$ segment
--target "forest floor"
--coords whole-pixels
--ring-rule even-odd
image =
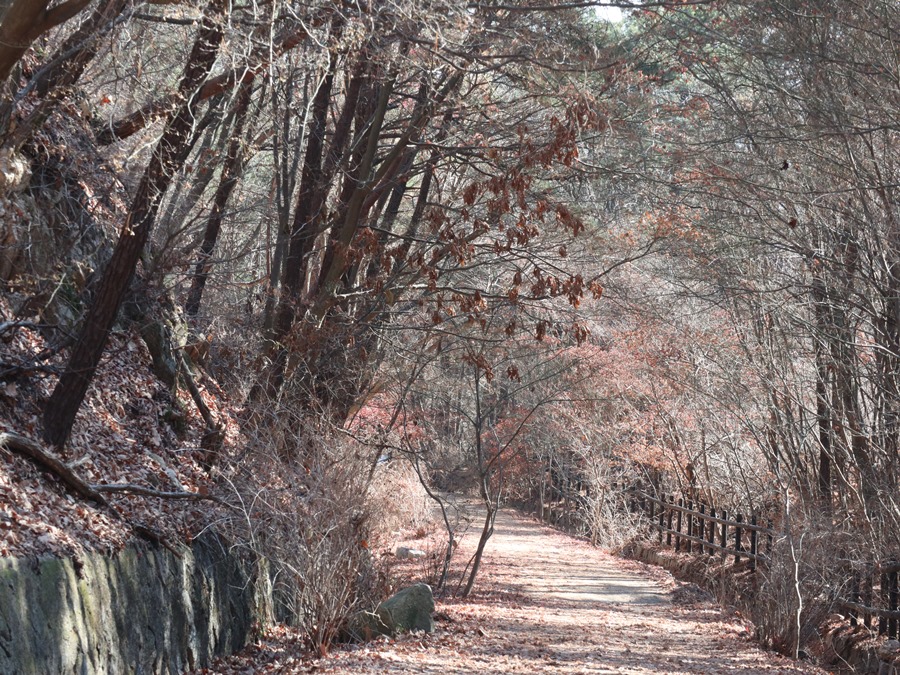
[[[406,672],[434,675],[472,673],[638,674],[651,673],[738,673],[746,675],[761,673],[825,673],[817,667],[762,650],[752,641],[752,627],[736,611],[721,608],[696,587],[678,582],[662,569],[616,557],[506,509],[499,514],[474,593],[467,599],[437,600],[435,633],[414,634],[336,649],[318,661],[302,655],[295,636],[282,628],[237,656],[219,661],[204,673],[314,673],[331,674]],[[473,550],[480,528],[473,527],[462,541],[456,560],[467,561]]]

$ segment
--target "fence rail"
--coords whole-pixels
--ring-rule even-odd
[[[632,511],[641,513],[648,518],[648,523],[660,543],[690,553],[720,555],[725,559],[733,555],[735,564],[747,558],[750,569],[769,563],[776,532],[769,521],[764,525],[757,522],[759,516],[752,514],[748,519],[740,513],[730,517],[726,510],[680,498],[655,496],[638,489],[632,488],[627,490]],[[840,610],[846,612],[851,626],[862,625],[871,630],[895,639],[900,637],[900,561],[892,560],[880,563],[853,567],[848,561],[847,578],[847,592],[835,604]],[[765,551],[760,551],[760,539],[765,541]]]
[[[689,553],[721,557],[723,562],[733,558],[734,564],[745,562],[751,571],[770,563],[776,534],[770,519],[761,524],[759,514],[732,513],[701,502],[695,503],[687,497],[658,496],[637,488],[620,487],[614,484],[613,489],[623,491],[633,512],[643,514],[653,537],[661,544]],[[851,627],[862,625],[873,632],[900,640],[900,560],[892,559],[867,565],[853,564],[848,560],[842,588],[836,593],[839,597],[834,607],[845,614]],[[574,533],[589,534],[590,527],[582,511],[585,500],[580,490],[573,492],[557,489],[555,494],[559,500],[548,503],[543,502],[539,514],[548,523]],[[849,558],[836,551],[838,558]]]
[[[840,608],[847,612],[852,626],[857,626],[861,622],[865,627],[894,639],[900,637],[900,563],[893,560],[880,565],[868,565],[849,570],[849,597],[839,601]],[[873,606],[876,601],[882,606]],[[877,618],[877,626],[873,624]]]
[[[746,558],[752,569],[768,560],[775,532],[770,523],[762,525],[757,522],[757,517],[754,513],[748,519],[739,513],[730,518],[726,510],[700,503],[695,506],[692,501],[672,496],[660,498],[637,489],[629,489],[629,499],[632,511],[639,511],[648,516],[649,524],[657,533],[659,543],[674,547],[676,551],[694,552],[695,544],[698,554],[720,555],[724,559],[733,555],[735,564]],[[760,550],[760,539],[765,541],[765,552]]]

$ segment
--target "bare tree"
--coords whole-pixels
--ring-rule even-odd
[[[62,446],[66,440],[105,346],[107,337],[135,271],[136,266],[153,227],[160,201],[174,174],[187,157],[192,127],[195,121],[195,90],[206,78],[215,61],[223,34],[221,26],[224,4],[218,0],[214,0],[208,6],[184,70],[179,87],[181,104],[168,121],[143,176],[112,257],[107,265],[90,310],[72,353],[65,373],[61,376],[45,409],[44,420],[44,438],[55,446]]]

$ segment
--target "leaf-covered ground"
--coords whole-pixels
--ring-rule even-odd
[[[265,639],[236,656],[217,662],[208,673],[357,673],[361,672],[478,673],[550,672],[555,673],[815,673],[824,671],[761,650],[752,643],[750,626],[736,613],[724,611],[676,582],[664,571],[607,555],[585,543],[508,512],[500,514],[474,594],[467,600],[439,599],[434,635],[414,634],[336,650],[316,661],[303,654],[296,633],[277,627]],[[202,425],[195,410],[187,404],[185,427],[180,435],[160,422],[172,401],[149,371],[147,351],[137,336],[125,331],[112,336],[109,358],[103,360],[63,457],[92,483],[132,482],[160,489],[203,490],[209,479],[198,462]],[[116,550],[134,534],[124,521],[112,519],[108,512],[74,497],[53,478],[22,456],[0,449],[0,556],[75,555],[85,549]],[[0,392],[0,428],[38,438],[40,404],[48,395],[55,378],[51,375],[9,381]],[[124,496],[111,497],[114,507],[132,523],[150,523],[171,539],[186,538],[202,519],[195,505]],[[3,363],[14,364],[46,348],[39,330],[27,327],[5,333],[1,350]],[[234,442],[237,424],[206,390],[203,395],[227,430],[226,445]],[[455,557],[460,565],[467,561],[480,529],[476,520]],[[0,318],[9,319],[12,314],[8,305],[0,300]],[[406,571],[424,571],[407,562]]]
[[[489,545],[477,592],[468,601],[438,600],[434,635],[414,634],[336,650],[317,661],[304,656],[291,632],[280,628],[241,654],[218,662],[204,673],[322,673],[334,674],[400,672],[434,674],[461,673],[556,673],[563,675],[594,673],[743,673],[824,673],[819,668],[764,651],[753,643],[751,627],[738,613],[722,609],[688,587],[683,587],[662,570],[618,558],[508,511],[498,517],[496,532]],[[473,548],[475,534],[467,535],[457,559],[466,559],[466,547]]]
[[[201,466],[203,421],[186,392],[179,392],[180,404],[150,370],[150,356],[139,335],[130,330],[114,331],[61,458],[86,481],[97,485],[127,483],[162,491],[208,491],[214,488],[208,472]],[[113,511],[72,495],[56,477],[8,448],[0,448],[0,557],[10,557],[78,555],[87,550],[118,551],[135,537],[135,526],[147,526],[165,540],[175,542],[188,540],[210,521],[209,504],[117,494],[108,496]],[[55,372],[65,366],[61,354],[42,362],[38,356],[50,347],[37,324],[14,325],[19,319],[5,296],[0,295],[0,323],[9,322],[0,335],[0,371],[12,371],[20,365],[26,373],[7,377],[0,385],[0,429],[40,441],[42,408],[56,382]],[[225,431],[225,453],[233,447],[239,430],[226,396],[209,377],[197,377],[202,396]],[[179,410],[180,424],[174,426],[165,420],[172,410]],[[50,372],[27,369],[34,362],[43,364]]]

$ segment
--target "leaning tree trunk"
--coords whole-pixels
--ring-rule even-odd
[[[122,301],[134,274],[137,263],[151,232],[162,196],[170,184],[172,177],[185,161],[190,149],[191,130],[195,116],[194,93],[207,77],[214,63],[222,37],[221,16],[225,0],[210,0],[179,85],[179,97],[181,104],[167,123],[142,178],[118,242],[101,280],[97,292],[67,366],[47,404],[44,414],[44,439],[56,446],[62,446],[68,437],[76,415],[95,372]]]
[[[493,534],[496,515],[496,510],[492,502],[487,500],[487,511],[482,531],[473,559],[472,567],[465,587],[462,593],[462,597],[468,597],[474,585],[483,558],[483,554],[488,541]]]
[[[57,89],[68,87],[77,82],[88,65],[96,56],[102,37],[112,30],[121,14],[131,5],[130,0],[104,0],[94,10],[54,53],[47,65],[36,73],[33,82],[37,95],[43,98]]]
[[[0,82],[6,81],[14,67],[37,37],[48,30],[68,20],[78,14],[89,4],[90,0],[67,0],[50,7],[50,0],[14,0],[3,15],[0,27]]]
[[[491,487],[491,467],[486,458],[482,441],[482,426],[485,419],[482,413],[482,396],[480,382],[480,374],[477,365],[474,370],[475,416],[474,432],[476,465],[480,478],[480,491],[483,503],[486,509],[486,513],[483,527],[475,553],[472,560],[472,567],[465,587],[462,593],[462,597],[468,597],[474,585],[483,558],[483,554],[488,541],[493,534],[496,515],[500,504],[500,490],[496,491],[496,503],[492,496]]]
[[[29,84],[42,100],[24,119],[20,121],[4,142],[7,147],[20,148],[44,122],[59,104],[62,97],[58,95],[77,82],[88,65],[95,58],[103,36],[111,31],[130,4],[130,0],[104,0],[56,50],[44,66],[37,71]],[[11,92],[17,88],[12,82]],[[12,110],[10,100],[8,112]]]

